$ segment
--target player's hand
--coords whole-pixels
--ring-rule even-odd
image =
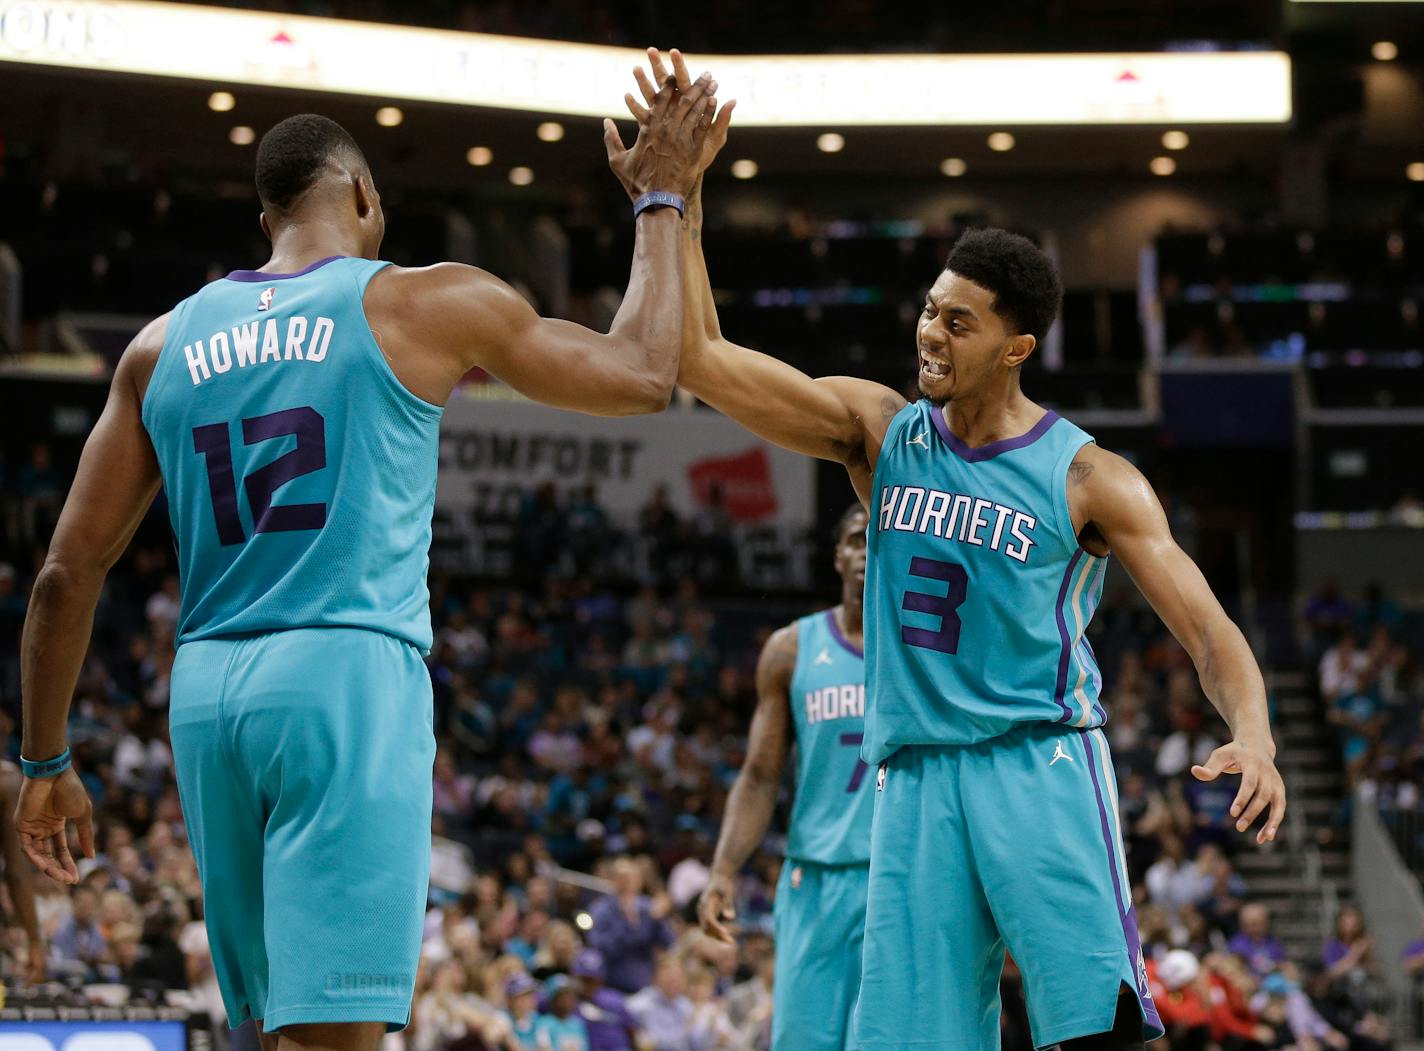
[[[715,106],[714,87],[710,73],[704,73],[684,91],[679,91],[674,78],[670,74],[654,96],[647,125],[640,128],[639,138],[632,150],[624,150],[613,121],[604,121],[605,143],[611,168],[631,194],[639,194],[652,190],[667,190],[686,196],[692,192],[700,173],[699,163],[711,121],[706,116],[709,106]]]
[[[81,850],[89,859],[95,856],[91,801],[76,771],[71,767],[54,778],[25,778],[20,789],[15,821],[22,847],[34,864],[47,875],[63,884],[78,884],[78,870],[67,843],[67,823],[72,820],[75,824]]]
[[[1269,806],[1267,821],[1256,837],[1258,845],[1274,840],[1286,812],[1286,794],[1283,781],[1270,754],[1263,747],[1234,741],[1214,750],[1205,765],[1193,765],[1191,772],[1199,781],[1212,782],[1223,774],[1239,774],[1242,778],[1240,789],[1229,810],[1238,832],[1245,832]]]
[[[718,941],[727,944],[735,944],[733,921],[737,918],[734,905],[735,889],[731,877],[713,873],[699,899],[697,909],[699,923],[704,933]]]
[[[650,109],[656,96],[655,84],[665,84],[670,73],[657,48],[648,48],[648,55],[652,78],[639,66],[632,71],[646,106],[640,104],[632,93],[625,94],[624,100],[630,112],[641,128],[651,119]],[[710,105],[705,118],[710,121],[699,164],[699,174],[706,171],[726,144],[731,117],[737,101],[731,98],[719,107]],[[670,72],[679,92],[688,92],[691,88],[692,82],[683,54],[677,49],[671,49],[670,56],[672,68]],[[717,83],[714,79],[711,93],[715,96]]]
[[[38,985],[43,983],[47,976],[47,948],[42,937],[28,940],[28,950],[26,972],[26,978],[30,985]]]

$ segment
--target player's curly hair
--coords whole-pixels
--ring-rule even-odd
[[[341,125],[321,115],[306,113],[285,118],[267,131],[259,144],[256,161],[256,186],[263,206],[288,211],[304,193],[312,187],[332,158],[345,154],[366,167],[365,157],[353,138]]]
[[[947,260],[946,269],[976,283],[994,295],[993,310],[1018,334],[1030,334],[1041,342],[1056,317],[1062,300],[1063,290],[1055,265],[1046,253],[1027,238],[1001,229],[982,228],[966,231],[956,243]]]

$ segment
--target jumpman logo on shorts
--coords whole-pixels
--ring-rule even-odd
[[[1050,767],[1061,759],[1066,761],[1073,762],[1073,757],[1068,754],[1064,751],[1062,741],[1060,740],[1055,743],[1055,751],[1050,762]]]
[[[911,437],[906,441],[906,445],[919,445],[928,451],[928,428],[921,431],[918,435]]]

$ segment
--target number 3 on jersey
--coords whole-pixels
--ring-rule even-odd
[[[901,636],[904,643],[949,654],[957,653],[962,622],[956,610],[967,598],[968,575],[961,565],[922,557],[913,557],[909,571],[911,576],[943,581],[948,585],[947,594],[941,595],[908,590],[903,596],[902,610],[933,615],[940,618],[939,629],[933,630],[902,625]]]
[[[287,435],[296,436],[296,447],[245,476],[243,481],[256,533],[322,529],[326,521],[326,504],[317,503],[272,505],[273,494],[279,487],[296,478],[327,467],[323,417],[310,407],[301,407],[241,420],[244,445],[251,445]],[[194,452],[205,457],[210,493],[220,542],[224,547],[247,542],[239,514],[228,423],[217,423],[193,428]]]

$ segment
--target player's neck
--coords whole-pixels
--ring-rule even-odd
[[[860,593],[860,584],[855,584],[853,593],[848,586],[840,604],[833,613],[843,633],[849,641],[863,640],[863,599]]]
[[[294,219],[273,233],[271,259],[259,270],[272,273],[297,273],[322,260],[337,256],[360,257],[363,249],[359,233],[318,216],[308,219]]]
[[[941,408],[950,431],[968,446],[977,447],[1001,440],[1017,437],[1032,428],[1045,411],[1024,395],[1015,376],[1002,386],[984,392],[953,399]]]

